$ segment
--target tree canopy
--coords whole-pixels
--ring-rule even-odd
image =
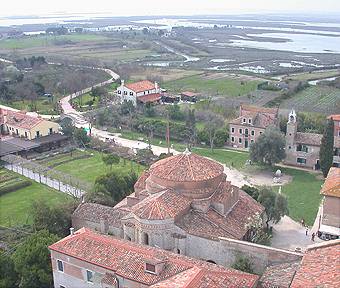
[[[50,259],[50,254],[48,248],[48,246],[59,240],[57,236],[49,233],[47,230],[41,230],[28,237],[17,249],[12,256],[14,262],[15,268],[19,275],[20,288],[49,288],[53,286],[52,269]]]
[[[334,131],[334,124],[333,120],[328,120],[326,128],[325,128],[321,142],[320,151],[320,164],[324,177],[326,177],[330,168],[331,168],[333,163]]]
[[[271,126],[266,129],[264,133],[257,138],[256,142],[250,145],[250,159],[255,162],[262,164],[268,165],[272,165],[279,162],[284,159],[286,155],[285,152],[285,139],[282,133],[275,127]]]
[[[102,161],[106,164],[104,165],[110,166],[110,172],[112,169],[113,164],[118,164],[120,162],[120,158],[117,156],[113,154],[104,154],[102,157]]]

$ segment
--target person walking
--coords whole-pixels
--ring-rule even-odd
[[[306,227],[306,232],[305,230],[306,237],[308,235],[308,231],[309,229],[307,225]]]
[[[311,239],[314,243],[315,239],[314,241],[315,235],[315,233],[313,231],[311,238]]]

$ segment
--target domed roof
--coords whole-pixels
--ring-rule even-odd
[[[202,181],[214,178],[222,174],[224,170],[222,165],[214,161],[209,159],[190,152],[186,150],[184,153],[166,158],[159,161],[153,164],[150,168],[150,175],[155,176],[159,178],[169,180],[175,182],[183,182]]]

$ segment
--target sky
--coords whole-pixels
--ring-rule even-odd
[[[124,0],[120,1],[116,0],[58,0],[54,1],[46,0],[16,0],[18,1],[3,0],[1,5],[0,16],[32,15],[53,14],[57,12],[62,13],[107,13],[116,16],[165,15],[182,15],[223,14],[276,12],[285,13],[294,12],[306,14],[307,13],[331,13],[338,12],[340,15],[340,0]]]

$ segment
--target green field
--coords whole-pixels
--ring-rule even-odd
[[[110,171],[110,167],[106,166],[103,162],[101,153],[96,151],[88,151],[84,152],[78,151],[76,155],[85,154],[89,155],[94,154],[88,158],[74,160],[54,167],[54,169],[58,170],[71,175],[75,177],[85,181],[93,184],[98,176],[102,175]],[[112,171],[116,171],[124,175],[132,170],[139,174],[144,170],[143,166],[131,161],[127,160],[121,159],[120,163],[112,166]],[[62,155],[58,155],[57,160],[52,158],[46,160],[43,165],[50,165],[56,162],[60,162],[64,160],[72,159],[69,153]],[[72,156],[75,157],[75,155]]]
[[[200,93],[211,95],[221,95],[229,97],[235,97],[244,95],[256,90],[257,86],[260,82],[258,81],[242,81],[237,79],[233,79],[226,77],[214,79],[210,78],[204,77],[204,75],[196,75],[164,83],[164,88],[177,92],[179,91],[188,90],[196,91]]]
[[[340,89],[335,88],[326,86],[316,85],[318,86],[312,86],[298,93],[289,99],[285,100],[281,105],[280,108],[287,109],[291,109],[293,108],[297,111],[301,111],[316,112],[326,114],[332,114],[339,113],[340,109]]]
[[[36,106],[37,110],[36,110],[39,114],[50,115],[57,115],[58,113],[54,109],[54,105],[53,101],[48,100],[48,98],[44,97],[42,97],[37,100],[36,100],[34,105],[33,106],[32,101],[28,100],[23,100],[13,101],[10,103],[0,102],[0,104],[6,105],[19,110],[31,111],[35,110],[31,108],[35,106]]]
[[[57,203],[62,203],[72,199],[70,196],[61,192],[55,190],[45,185],[37,183],[32,181],[32,185],[0,196],[0,225],[8,227],[9,226],[13,226],[25,224],[31,224],[32,219],[30,217],[29,212],[31,205],[34,200],[42,200],[47,202],[48,204],[53,205]],[[5,173],[11,175],[13,175],[20,179],[28,179],[13,172],[10,172],[6,170]]]
[[[290,217],[299,222],[303,218],[309,226],[313,225],[321,200],[320,190],[324,180],[319,180],[316,174],[308,172],[287,168],[279,169],[283,172],[293,176],[293,181],[288,184],[283,186],[282,191],[288,198],[288,204],[290,213]]]
[[[0,40],[0,49],[24,49],[36,47],[40,47],[55,46],[58,41],[87,42],[108,40],[108,38],[104,36],[95,34],[74,34],[72,35],[64,35],[58,36],[46,35],[30,36],[26,36],[21,38],[13,39],[8,39]]]
[[[322,78],[334,77],[335,76],[340,76],[340,70],[336,69],[338,70],[331,70],[319,71],[315,71],[308,73],[302,73],[290,75],[284,78],[304,81],[314,80]]]

